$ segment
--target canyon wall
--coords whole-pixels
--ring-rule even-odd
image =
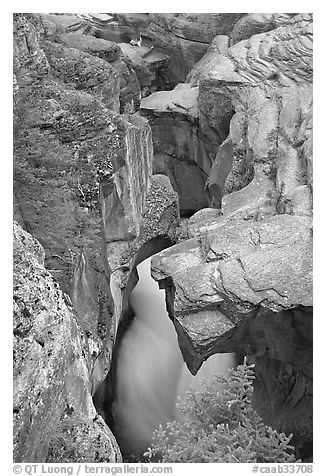
[[[86,334],[77,319],[68,296],[62,293],[57,282],[44,266],[45,251],[33,237],[14,222],[14,355],[13,362],[14,390],[13,394],[14,436],[14,460],[29,462],[49,462],[82,461],[86,462],[121,461],[120,451],[110,430],[94,407],[88,359],[91,350],[96,353],[98,348],[91,349]]]
[[[123,305],[136,282],[132,278],[130,288],[124,293],[130,275],[134,276],[133,268],[142,245],[149,243],[144,252],[148,256],[177,240],[179,211],[177,196],[166,177],[158,176],[152,177],[152,149],[151,130],[146,120],[136,114],[120,114],[120,79],[111,62],[95,54],[89,54],[88,38],[76,48],[67,47],[67,37],[52,42],[49,38],[49,24],[45,25],[40,16],[17,14],[14,19],[14,217],[18,226],[22,227],[40,242],[44,250],[43,262],[48,274],[60,288],[69,305],[69,319],[76,322],[74,339],[58,339],[54,344],[48,336],[42,337],[45,351],[53,344],[59,357],[51,363],[53,383],[60,403],[52,417],[48,436],[37,451],[38,434],[32,423],[34,416],[38,426],[45,425],[53,409],[49,399],[45,400],[43,412],[37,410],[38,400],[43,392],[50,392],[47,382],[35,376],[40,395],[29,394],[28,374],[33,368],[18,366],[14,384],[22,388],[19,399],[28,398],[29,418],[19,409],[20,427],[15,427],[15,442],[14,457],[16,461],[43,461],[58,457],[51,445],[51,434],[56,435],[57,445],[63,445],[67,431],[75,432],[75,423],[70,419],[66,421],[66,400],[69,414],[77,409],[71,402],[76,399],[80,407],[86,391],[90,400],[106,376],[111,365],[113,345]],[[69,401],[62,379],[61,367],[65,353],[73,353],[76,339],[82,340],[82,353],[86,384],[77,378],[69,390]],[[100,421],[101,431],[109,443],[102,447],[108,461],[118,461],[121,457],[113,435],[92,405],[92,410],[80,409],[81,425],[91,425],[94,418]],[[29,337],[23,331],[14,334],[14,344],[21,347]],[[76,445],[88,446],[87,438],[80,433]],[[30,292],[36,301],[40,290],[34,287]],[[44,325],[35,313],[36,327]],[[72,461],[80,456],[71,451],[70,456]],[[94,455],[88,458],[102,458],[102,450],[99,457]],[[31,316],[35,309],[28,309]],[[30,435],[27,440],[22,434]]]
[[[193,373],[210,354],[217,352],[235,352],[239,355],[248,355],[256,365],[256,399],[258,408],[269,423],[287,432],[293,432],[302,447],[309,447],[311,439],[312,409],[312,128],[312,15],[290,15],[248,15],[236,25],[231,43],[227,38],[215,38],[215,44],[224,44],[224,50],[212,46],[189,74],[187,80],[193,89],[199,89],[199,108],[201,95],[219,98],[223,96],[230,99],[235,112],[231,120],[229,134],[219,146],[206,185],[213,198],[214,209],[201,210],[190,218],[188,225],[189,239],[156,255],[152,262],[152,275],[166,288],[168,308],[177,330],[184,357]],[[256,33],[249,36],[250,28]]]
[[[256,365],[255,403],[265,421],[286,432],[295,432],[295,443],[303,455],[310,455],[312,410],[312,22],[310,14],[52,14],[14,14],[14,230],[16,279],[14,345],[18,357],[15,366],[15,462],[60,461],[64,452],[69,462],[84,457],[91,461],[120,461],[121,455],[107,423],[114,391],[114,349],[131,317],[128,298],[137,281],[135,266],[158,251],[152,262],[152,275],[166,291],[167,309],[176,329],[183,357],[193,374],[215,352],[235,352],[240,362],[245,355]],[[44,285],[47,290],[42,309],[37,308]],[[38,428],[50,428],[41,445]],[[104,442],[99,452],[90,434]],[[35,391],[28,384],[32,371]],[[140,45],[129,43],[141,35]]]

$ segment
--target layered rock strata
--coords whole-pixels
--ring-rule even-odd
[[[126,269],[125,257],[120,256],[120,248],[127,249],[132,277],[126,297],[138,280],[132,268],[139,250],[145,244],[162,236],[163,243],[148,247],[148,255],[176,241],[179,211],[176,197],[166,177],[152,179],[152,150],[151,131],[146,119],[136,114],[119,115],[121,95],[119,77],[106,54],[115,54],[116,50],[86,41],[73,49],[75,39],[62,32],[61,43],[51,41],[39,16],[18,14],[14,18],[14,151],[15,217],[23,228],[32,233],[43,244],[46,280],[56,293],[44,297],[44,309],[52,309],[55,299],[60,304],[62,290],[69,305],[63,312],[75,327],[58,329],[58,343],[50,342],[54,360],[39,362],[53,372],[53,382],[47,384],[38,369],[33,377],[38,393],[30,393],[28,376],[31,369],[35,370],[29,359],[34,360],[34,345],[26,348],[26,367],[20,363],[15,369],[15,384],[19,396],[14,414],[19,414],[19,425],[15,427],[15,461],[85,461],[118,461],[121,457],[113,436],[95,410],[91,399],[111,367],[112,353],[122,305],[128,272],[119,273],[119,269]],[[81,345],[81,363],[67,372],[68,384],[64,379],[64,362],[74,361],[75,347]],[[54,319],[53,315],[45,316],[35,311],[34,328],[43,331],[45,318]],[[19,330],[20,323],[15,338],[22,346],[29,345],[29,334]],[[43,288],[34,287],[26,277],[26,292],[31,287],[32,299],[36,301]],[[55,411],[48,394],[53,390],[59,398]],[[48,433],[40,445],[39,437],[49,420]],[[28,403],[24,409],[19,407],[28,393]],[[47,347],[43,337],[37,347]],[[23,284],[18,276],[17,293]],[[28,307],[27,318],[35,310]],[[103,446],[98,450],[93,438]],[[111,253],[123,261],[111,259]],[[40,397],[44,405],[38,409]]]
[[[42,15],[48,30],[53,33],[70,33],[74,32],[86,34],[120,44],[131,61],[142,86],[142,96],[147,95],[155,90],[171,89],[178,83],[184,81],[189,71],[205,53],[213,38],[217,35],[231,35],[232,30],[238,20],[242,18],[245,14],[235,14],[220,13],[212,14],[161,13],[137,14],[123,13],[113,14],[78,14]],[[136,47],[130,48],[130,42],[136,41]],[[138,48],[137,43],[141,37],[141,43]]]
[[[191,69],[200,59],[205,53],[210,43],[216,35],[229,35],[237,21],[244,14],[229,14],[225,13],[205,14],[181,13],[151,13],[146,16],[137,14],[119,14],[120,23],[122,20],[134,30],[139,32],[145,40],[149,41],[155,46],[163,50],[170,58],[170,63],[167,73],[167,83],[173,87],[178,83],[184,81],[188,73]]]
[[[211,120],[207,121],[207,114],[202,114],[203,101],[199,102],[199,89],[184,83],[180,83],[171,91],[162,91],[154,93],[141,101],[140,113],[148,119],[152,129],[154,156],[153,169],[155,173],[163,173],[169,177],[174,188],[178,193],[180,201],[180,209],[182,214],[190,214],[211,204],[211,197],[209,192],[205,191],[205,185],[211,169],[218,145],[226,139],[228,132],[228,124],[233,112],[229,109],[220,110],[220,127]]]
[[[43,267],[43,251],[29,234],[15,225],[17,285],[15,289],[15,382],[15,461],[60,461],[85,457],[91,461],[120,461],[114,438],[90,401],[95,394],[96,410],[108,420],[114,387],[114,346],[132,317],[127,298],[137,281],[135,266],[147,257],[179,241],[153,258],[153,275],[167,291],[167,308],[176,328],[184,359],[194,374],[206,358],[217,352],[236,352],[240,362],[245,355],[256,364],[255,404],[266,421],[285,432],[294,432],[296,447],[309,453],[311,439],[312,361],[311,236],[312,192],[312,20],[310,14],[154,14],[14,15],[15,219],[41,242],[45,254]],[[133,113],[142,97],[157,89],[170,89],[180,82],[172,91],[161,91],[142,100],[141,116]],[[181,212],[189,215],[199,210],[179,229],[179,199]],[[63,381],[63,357],[72,365]],[[54,328],[57,345],[46,332],[48,324]],[[39,433],[45,425],[50,431],[41,443]],[[42,304],[44,313],[37,308],[40,294],[47,292]],[[48,393],[56,394],[59,404],[55,409]],[[27,344],[26,366],[20,354]],[[35,393],[29,384],[29,377],[35,382]],[[57,282],[73,303],[58,289]],[[143,38],[141,45],[136,44],[140,33]],[[114,36],[104,38],[104,31]],[[44,364],[46,379],[40,369]]]
[[[298,447],[309,447],[311,440],[312,409],[312,180],[312,19],[309,14],[259,15],[244,16],[235,27],[231,43],[224,37],[217,37],[207,53],[186,78],[192,88],[198,91],[198,105],[201,95],[215,97],[217,101],[230,101],[235,112],[230,123],[229,135],[219,147],[206,184],[214,209],[204,209],[192,216],[188,223],[188,240],[157,255],[152,262],[153,275],[167,291],[167,305],[179,336],[179,343],[188,366],[194,374],[203,361],[214,352],[236,352],[240,356],[249,355],[256,364],[256,403],[266,421],[284,430],[294,432]],[[298,360],[299,353],[304,351],[304,358]],[[263,404],[267,398],[271,407]],[[282,346],[288,347],[285,354]]]

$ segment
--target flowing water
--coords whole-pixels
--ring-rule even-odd
[[[139,280],[130,297],[130,304],[135,313],[135,317],[130,327],[126,332],[121,343],[118,356],[116,397],[112,408],[118,440],[123,452],[143,453],[147,449],[152,438],[152,434],[154,429],[170,420],[177,418],[176,401],[178,396],[184,397],[188,387],[199,388],[203,378],[208,379],[214,375],[224,373],[233,366],[233,354],[217,354],[209,358],[202,366],[196,376],[192,376],[183,361],[177,341],[175,329],[166,311],[164,290],[160,290],[157,283],[150,276],[150,257],[138,266]]]

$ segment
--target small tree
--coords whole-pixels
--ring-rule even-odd
[[[181,416],[181,421],[168,422],[166,429],[160,428],[154,432],[153,445],[145,455],[150,458],[160,458],[160,462],[199,463],[230,462],[246,463],[267,462],[295,462],[294,448],[289,445],[292,435],[287,436],[265,425],[251,405],[254,375],[253,369],[254,365],[249,365],[245,362],[227,376],[218,376],[210,382],[204,382],[200,391],[188,391],[185,400],[178,405]]]

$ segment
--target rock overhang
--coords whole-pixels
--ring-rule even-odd
[[[271,315],[288,309],[312,307],[312,238],[310,218],[283,214],[258,222],[240,220],[236,223],[226,222],[221,226],[216,218],[216,228],[211,227],[207,232],[204,228],[199,229],[197,236],[178,244],[155,255],[152,260],[152,275],[166,291],[169,312],[179,335],[179,342],[187,340],[188,353],[196,360],[200,361],[209,356],[214,346],[215,352],[231,352],[235,349],[228,348],[227,341],[231,345],[230,337],[242,323],[255,316],[261,308],[271,311]]]

